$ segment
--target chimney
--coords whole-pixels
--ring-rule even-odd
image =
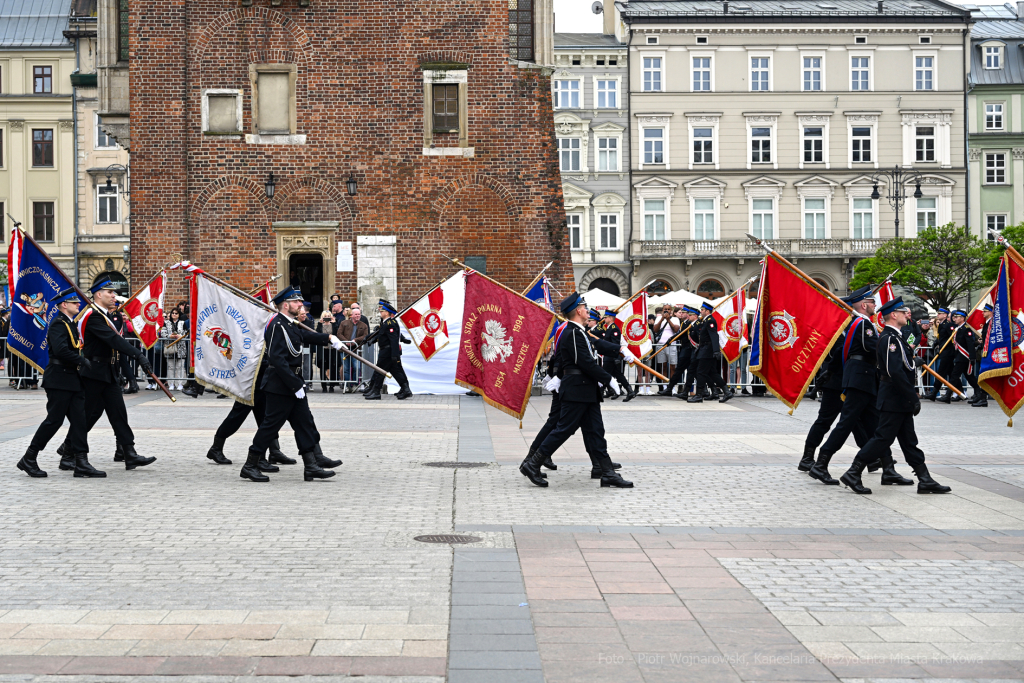
[[[1017,0],[1017,21],[1024,21],[1024,1],[1020,0]]]
[[[877,5],[877,12],[879,13],[883,13],[884,11],[884,4],[883,0],[878,0]]]
[[[723,1],[723,13],[728,13],[729,9],[729,4],[728,0]]]
[[[615,26],[617,19],[617,11],[615,7],[615,0],[603,0],[603,35],[615,35]]]

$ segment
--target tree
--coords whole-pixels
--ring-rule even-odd
[[[998,274],[998,269],[1001,258],[1005,250],[1005,246],[996,244],[989,252],[986,258],[983,270],[983,277],[986,282],[994,282]],[[1008,226],[1000,233],[1004,238],[1019,251],[1024,243],[1024,223],[1013,226]]]
[[[894,270],[893,281],[911,289],[920,297],[930,300],[932,305],[946,307],[993,278],[985,278],[984,270],[991,248],[987,241],[971,235],[967,228],[950,224],[921,230],[917,238],[909,239],[896,238],[885,243],[877,250],[875,257],[863,260],[857,264],[850,288],[854,289],[867,284],[879,284]]]

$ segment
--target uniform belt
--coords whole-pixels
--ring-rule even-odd
[[[866,360],[864,356],[859,354],[849,355],[849,359],[852,360],[864,361]]]
[[[109,358],[95,357],[90,357],[91,361],[103,364],[108,363],[111,365],[115,365],[115,359],[113,355]]]
[[[576,368],[564,369],[563,374],[568,375],[580,375],[584,374],[582,371]]]
[[[74,364],[66,363],[56,358],[51,358],[49,362],[55,365],[65,367],[74,368],[78,368],[78,363]]]

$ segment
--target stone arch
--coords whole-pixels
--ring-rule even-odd
[[[535,274],[524,269],[517,249],[512,248],[519,238],[516,229],[517,221],[508,214],[506,201],[494,190],[481,184],[471,184],[459,189],[446,202],[439,218],[440,252],[462,259],[469,257],[486,257],[486,274],[514,289],[521,289],[526,286]],[[417,244],[412,248],[421,249],[421,245]]]
[[[579,291],[584,292],[589,291],[591,283],[600,278],[606,278],[614,281],[619,288],[620,292],[619,296],[626,298],[631,295],[630,286],[628,279],[619,269],[609,266],[597,266],[590,269],[580,278],[579,285]]]
[[[471,65],[471,58],[469,53],[453,50],[443,50],[424,53],[416,56],[415,59],[418,64],[442,63],[453,64],[460,64]]]
[[[504,205],[506,214],[512,218],[518,218],[523,213],[516,203],[512,192],[504,185],[492,176],[482,173],[476,173],[462,176],[451,181],[440,191],[432,206],[439,215],[444,213],[448,204],[455,195],[465,188],[473,186],[481,186],[492,191],[500,198]]]
[[[274,221],[339,221],[344,225],[350,226],[354,218],[354,213],[346,194],[333,184],[317,176],[304,176],[281,185],[275,194]],[[302,201],[308,202],[305,207],[301,206]]]
[[[196,197],[192,204],[190,215],[196,218],[213,196],[226,187],[238,187],[243,189],[264,205],[264,211],[269,214],[270,208],[270,201],[266,196],[264,187],[254,180],[246,176],[230,175],[225,175],[209,183]]]
[[[806,273],[820,284],[824,283],[828,287],[829,291],[834,293],[838,291],[838,288],[836,280],[832,275],[822,271],[814,271]]]
[[[680,289],[679,281],[678,277],[668,272],[659,270],[643,274],[642,280],[644,283],[648,283],[654,280],[662,280],[671,287],[670,291],[676,291]]]
[[[730,293],[733,289],[732,279],[730,278],[721,271],[714,269],[709,269],[690,276],[689,283],[687,288],[696,294],[702,283],[706,280],[712,279],[718,281],[722,286],[724,290],[722,296]]]
[[[269,214],[261,192],[256,192],[244,183],[213,183],[216,187],[207,187],[202,194],[203,201],[196,204],[192,216],[192,260],[201,267],[241,287],[245,287],[276,274],[276,244],[270,229]]]
[[[245,7],[232,10],[222,14],[209,23],[197,41],[194,49],[195,61],[200,62],[216,35],[222,30],[242,20],[262,20],[266,22],[272,22],[281,26],[292,36],[293,42],[300,50],[303,61],[307,61],[308,52],[311,47],[311,41],[309,37],[299,24],[283,13],[264,7]]]

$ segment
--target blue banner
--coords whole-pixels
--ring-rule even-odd
[[[993,310],[987,339],[982,339],[983,353],[979,369],[979,379],[1005,375],[1012,372],[1013,338],[1013,313],[1011,309],[1007,260],[1005,255],[1001,262],[997,280],[992,295],[992,304]]]
[[[72,285],[62,272],[52,265],[34,242],[25,238],[18,266],[18,274],[11,309],[10,328],[7,343],[9,350],[27,361],[39,371],[43,371],[48,363],[47,332],[50,321],[58,314],[57,307],[48,300]]]

